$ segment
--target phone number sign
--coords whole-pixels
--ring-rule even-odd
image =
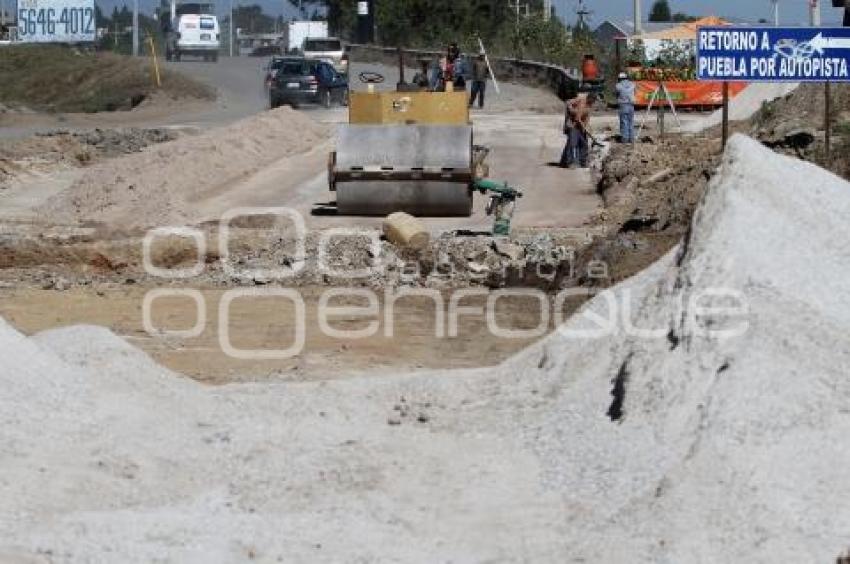
[[[96,30],[94,0],[18,0],[17,21],[18,39],[23,42],[46,43],[54,42],[67,43],[92,42],[95,40]]]
[[[850,82],[850,28],[791,28],[731,27],[702,27],[697,30],[697,75],[699,80],[715,81],[780,82]]]

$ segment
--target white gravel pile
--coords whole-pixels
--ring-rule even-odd
[[[557,334],[504,364],[500,370],[344,380],[320,384],[238,385],[210,389],[167,372],[108,331],[89,327],[59,329],[27,339],[0,322],[0,498],[0,561],[231,562],[447,561],[612,562],[829,562],[849,545],[850,385],[850,294],[847,281],[850,274],[850,185],[806,163],[774,155],[749,138],[733,137],[721,170],[697,214],[692,235],[682,247],[612,293],[621,313],[626,302],[641,328],[658,330],[653,339],[625,333],[620,322],[614,335],[589,340]],[[750,309],[746,317],[700,315],[692,326],[674,305],[714,289],[737,290]],[[599,328],[587,316],[608,311],[612,302],[600,296],[562,329]],[[700,329],[731,329],[744,320],[750,325],[741,337],[720,340],[699,335]],[[611,421],[612,382],[621,374],[622,414]],[[697,305],[719,305],[710,298]]]
[[[798,88],[799,83],[751,83],[741,93],[730,100],[729,107],[729,120],[734,121],[742,121],[750,118],[758,112],[764,103],[769,102],[788,95]],[[681,131],[689,133],[698,133],[722,123],[722,108],[707,116],[684,125]]]

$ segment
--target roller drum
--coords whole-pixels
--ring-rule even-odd
[[[344,125],[340,127],[333,177],[337,194],[337,211],[342,215],[382,215],[402,211],[418,216],[470,216],[472,211],[472,127],[467,125]]]

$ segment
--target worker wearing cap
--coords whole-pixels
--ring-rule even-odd
[[[626,73],[620,73],[618,77],[618,81],[615,87],[619,109],[619,116],[621,139],[622,143],[634,143],[634,137],[635,96],[635,84],[628,77]]]

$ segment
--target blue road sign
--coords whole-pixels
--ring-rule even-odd
[[[721,81],[774,82],[846,82],[850,81],[850,28],[779,28],[757,27],[701,27],[697,33],[697,75],[699,80]]]

